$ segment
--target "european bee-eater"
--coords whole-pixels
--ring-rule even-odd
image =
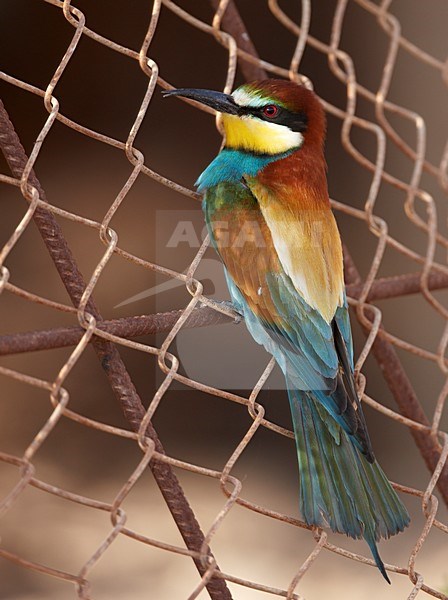
[[[408,513],[374,457],[353,374],[353,347],[343,275],[343,259],[341,241],[328,196],[324,150],[326,120],[320,102],[313,92],[293,82],[272,79],[245,84],[231,94],[199,89],[176,89],[165,94],[193,99],[220,112],[225,133],[225,146],[197,180],[198,190],[204,195],[203,208],[211,240],[224,264],[227,282],[233,303],[255,340],[275,357],[286,379],[298,454],[301,514],[308,525],[330,528],[355,538],[364,537],[384,578],[390,582],[375,543],[401,531],[410,523]]]

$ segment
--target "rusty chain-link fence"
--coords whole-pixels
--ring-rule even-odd
[[[354,321],[358,320],[367,337],[355,366],[364,402],[399,425],[396,436],[406,436],[408,429],[428,469],[427,486],[418,490],[404,485],[414,468],[403,459],[402,479],[394,484],[406,501],[420,506],[424,521],[404,534],[407,560],[386,565],[394,585],[406,580],[406,593],[389,597],[448,597],[443,572],[434,584],[419,567],[419,558],[430,536],[448,533],[439,515],[448,501],[448,437],[443,428],[444,407],[448,389],[446,348],[448,343],[448,313],[440,291],[448,286],[448,269],[444,263],[448,240],[444,233],[444,196],[448,190],[448,147],[429,152],[432,138],[421,115],[389,98],[403,55],[447,86],[448,63],[423,50],[418,39],[406,37],[391,0],[340,0],[334,3],[328,40],[314,38],[310,25],[319,11],[319,2],[302,0],[299,9],[287,2],[268,1],[269,17],[295,44],[288,62],[273,64],[250,37],[250,23],[243,22],[237,2],[212,0],[214,15],[210,23],[197,18],[194,3],[157,0],[145,7],[148,17],[143,43],[127,47],[89,27],[88,13],[68,1],[44,0],[57,14],[62,26],[71,28],[71,38],[45,87],[38,87],[8,71],[1,74],[2,81],[29,96],[34,95],[48,113],[27,155],[15,130],[20,131],[20,123],[12,123],[3,104],[0,115],[0,144],[10,170],[0,173],[2,187],[22,213],[0,252],[0,291],[8,302],[1,320],[0,353],[5,357],[28,352],[29,370],[17,370],[7,357],[0,370],[3,381],[15,380],[31,408],[33,393],[44,391],[51,410],[35,427],[22,453],[7,453],[0,442],[0,465],[14,469],[0,503],[3,524],[14,513],[20,522],[21,498],[34,487],[36,503],[44,503],[51,494],[67,505],[76,502],[94,515],[108,515],[107,535],[85,553],[74,570],[60,570],[58,561],[41,563],[35,552],[17,552],[2,540],[0,552],[5,567],[63,581],[60,597],[96,598],[102,591],[91,584],[98,566],[124,536],[135,544],[195,562],[196,585],[185,584],[182,597],[218,599],[275,596],[298,599],[304,597],[301,587],[329,551],[343,557],[338,564],[339,571],[354,564],[364,574],[373,560],[346,549],[346,538],[308,529],[295,514],[286,514],[245,497],[245,482],[235,474],[235,465],[263,427],[272,431],[274,436],[292,438],[292,432],[267,419],[259,395],[274,368],[271,360],[249,395],[237,394],[196,381],[182,372],[178,357],[169,350],[184,328],[211,327],[234,320],[230,310],[203,294],[203,284],[194,276],[209,244],[206,239],[193,259],[178,272],[125,249],[113,225],[116,214],[125,206],[137,181],[144,186],[149,179],[191,205],[199,199],[196,193],[156,171],[135,142],[158,90],[196,83],[185,74],[182,82],[164,80],[164,65],[152,59],[152,37],[163,34],[160,14],[173,13],[194,36],[203,35],[210,47],[221,46],[227,57],[227,69],[219,73],[224,91],[233,89],[238,66],[244,80],[269,76],[289,78],[313,86],[313,76],[301,70],[302,58],[311,50],[327,60],[327,76],[344,90],[339,106],[321,98],[328,115],[341,121],[340,144],[354,169],[361,169],[370,178],[362,208],[354,208],[348,195],[332,202],[338,218],[345,215],[359,235],[359,245],[345,250],[346,283]],[[93,140],[98,147],[108,145],[128,164],[130,175],[100,220],[82,216],[75,206],[63,209],[38,179],[39,164],[53,130],[63,126]],[[147,81],[125,137],[113,138],[68,116],[58,95],[67,71],[86,39],[127,61],[125,69],[140,69]],[[203,460],[192,462],[167,455],[151,421],[174,384],[237,405],[252,418],[250,427],[220,468],[211,468],[204,452]],[[87,495],[86,490],[67,489],[41,477],[36,461],[63,422],[70,420],[102,439],[103,434],[124,438],[140,448],[141,460],[130,466],[115,497],[104,500]],[[262,577],[252,579],[242,566],[235,575],[212,551],[232,512],[256,513],[260,529],[269,521],[297,531],[314,543],[304,561],[294,560],[295,571],[278,586],[269,569],[269,547]],[[118,268],[119,260],[133,263],[140,273],[156,272],[168,280],[180,280],[192,298],[178,311],[106,319],[93,299],[104,270]],[[68,390],[67,377],[75,378],[81,359],[95,360],[87,351],[91,345],[129,424],[129,430],[82,415]],[[71,302],[64,303],[20,285],[20,274],[10,267],[9,258],[19,249],[34,220]],[[150,468],[184,541],[170,544],[160,531],[129,526],[126,500]],[[386,39],[387,52],[374,57],[378,72],[378,87],[367,88],[355,67],[357,57],[344,50],[343,38],[347,12],[353,6],[368,19],[368,26]],[[437,341],[429,346],[394,330],[393,320],[385,327],[376,301],[400,303],[406,313],[405,296],[420,295],[421,320],[430,312],[438,327]],[[198,522],[174,471],[214,479],[221,488],[221,503],[210,522]],[[52,313],[67,313],[70,325],[41,330],[38,319],[32,332],[9,332],[7,306],[40,304]],[[149,398],[141,399],[120,353],[125,347],[156,360],[162,377]],[[67,226],[81,236],[94,234],[103,251],[92,268],[81,273],[64,233]],[[392,410],[363,392],[366,382],[361,370],[369,355],[375,358],[397,405]],[[436,370],[442,386],[422,404],[400,359],[408,354],[414,356],[428,380]],[[71,347],[66,359],[50,366],[54,376],[41,375],[32,352]],[[381,198],[397,193],[397,221],[405,224],[404,234],[396,237],[394,226],[381,216]],[[367,276],[362,280],[351,257],[366,256],[363,238],[376,241]],[[415,267],[380,276],[379,272],[397,254]],[[158,346],[132,340],[136,337],[163,332],[164,339]],[[386,160],[390,153],[399,154],[407,168],[394,171]],[[373,138],[375,153],[361,151],[360,134]],[[435,110],[432,101],[440,92],[427,89],[428,112]],[[171,101],[163,107],[167,114],[178,110],[181,104]],[[380,577],[377,591],[353,597],[382,597]],[[422,184],[423,176],[437,191],[431,195]],[[370,118],[359,117],[358,104],[370,111]],[[171,30],[174,52],[189,51],[176,45],[176,36]],[[343,589],[334,589],[332,597],[347,597]],[[442,136],[444,125],[446,113],[438,116]],[[155,598],[148,574],[148,597]],[[355,549],[362,554],[367,550],[360,541]],[[123,16],[133,19],[122,2]],[[200,140],[190,139],[191,152]],[[74,101],[69,114],[77,114]]]

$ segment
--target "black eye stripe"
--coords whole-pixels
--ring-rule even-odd
[[[283,107],[276,105],[278,109],[278,113],[273,117],[267,117],[263,112],[264,108],[270,105],[268,102],[265,106],[257,107],[244,106],[240,107],[239,113],[241,116],[246,115],[251,115],[268,122],[286,126],[290,128],[292,131],[299,132],[305,132],[307,128],[308,118],[304,112],[293,112]]]

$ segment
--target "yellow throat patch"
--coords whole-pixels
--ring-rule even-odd
[[[264,121],[255,117],[247,116],[240,117],[235,115],[223,114],[222,120],[226,136],[226,148],[236,149],[265,154],[279,154],[295,148],[299,148],[302,144],[304,139],[301,133],[293,131],[286,126]]]

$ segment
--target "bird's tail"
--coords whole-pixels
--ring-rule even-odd
[[[300,476],[300,507],[302,515],[307,524],[326,527],[354,538],[364,537],[369,546],[378,568],[386,580],[390,583],[376,545],[380,538],[387,538],[403,530],[409,524],[409,515],[377,462],[369,463],[347,434],[330,415],[317,397],[325,392],[309,392],[290,390],[289,394],[297,447]]]

